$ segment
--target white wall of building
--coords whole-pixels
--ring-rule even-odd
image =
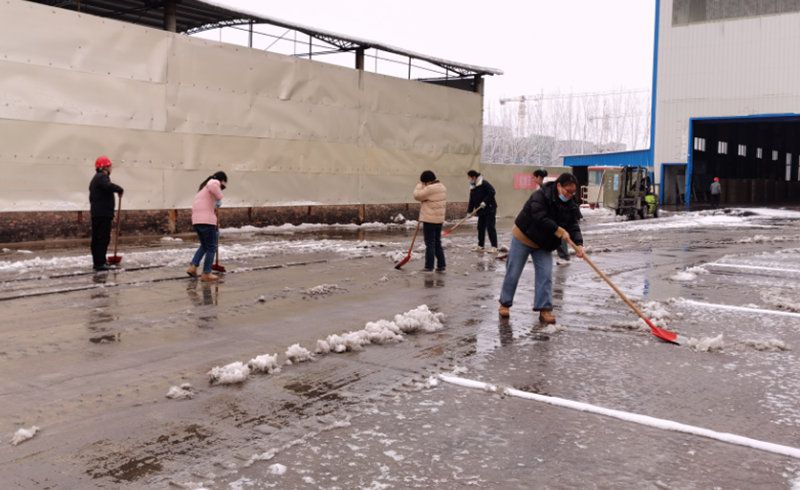
[[[672,27],[673,0],[660,0],[656,123],[654,159],[656,178],[661,179],[660,163],[687,163],[689,143],[689,118],[694,117],[713,117],[784,113],[800,113],[800,13],[787,13],[700,23]]]

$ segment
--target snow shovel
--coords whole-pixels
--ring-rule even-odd
[[[118,205],[116,225],[114,241],[114,256],[107,256],[107,261],[109,265],[117,265],[121,262],[122,256],[117,255],[118,246],[118,242],[120,233],[121,213],[121,207],[122,195],[120,195],[118,201]]]
[[[216,259],[215,257],[215,262],[212,266],[212,270],[216,272],[225,273],[227,268],[219,264],[219,220],[218,213],[215,208],[215,213],[217,217],[217,241],[215,253]]]
[[[588,256],[584,253],[583,259],[621,298],[650,328],[652,334],[661,340],[679,345],[685,343],[686,339],[682,337],[678,334],[658,327],[648,318],[644,314],[610,279],[607,275],[600,270]],[[567,241],[571,247],[577,251],[577,245],[568,237]]]
[[[421,222],[418,221],[417,226],[414,233],[411,244],[408,251],[407,255],[402,259],[395,265],[395,269],[400,270],[405,264],[409,262],[412,256],[412,250],[421,225]]]
[[[473,210],[469,215],[462,219],[458,222],[451,228],[443,233],[443,236],[447,237],[448,235],[461,225],[467,220],[471,218],[480,210],[486,207],[485,203],[481,203],[481,205]]]

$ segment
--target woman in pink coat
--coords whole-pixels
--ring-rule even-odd
[[[226,189],[227,179],[226,173],[220,171],[207,178],[200,186],[192,206],[192,224],[200,240],[200,244],[186,272],[193,277],[197,277],[197,269],[204,256],[201,281],[218,281],[218,276],[212,274],[212,265],[217,249],[218,234],[216,208],[220,206],[223,195],[222,190]]]
[[[432,171],[426,170],[420,175],[420,181],[413,192],[413,196],[416,200],[421,202],[419,221],[423,223],[423,233],[426,246],[425,261],[425,271],[431,273],[434,269],[434,258],[437,272],[444,272],[446,268],[445,257],[441,242],[441,234],[446,212],[447,191],[444,185],[438,180]]]

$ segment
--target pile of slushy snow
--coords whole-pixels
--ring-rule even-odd
[[[237,361],[221,367],[217,366],[213,368],[207,373],[211,384],[235,384],[244,382],[246,380],[250,373],[249,367],[241,362]]]
[[[690,267],[684,270],[685,271],[680,271],[670,276],[670,279],[676,281],[688,282],[696,280],[698,275],[708,274],[708,271],[702,267],[698,266],[694,267]]]
[[[307,349],[301,346],[297,342],[288,348],[285,354],[287,358],[286,364],[289,365],[313,360],[313,354]]]
[[[696,351],[705,352],[721,351],[724,347],[723,334],[720,334],[715,337],[705,337],[701,339],[689,338],[685,344]]]
[[[330,294],[335,291],[345,289],[336,284],[322,284],[306,289],[305,294],[309,296],[324,296]]]
[[[770,289],[768,290],[761,291],[761,297],[764,302],[779,309],[794,312],[800,312],[800,302],[796,294],[785,292],[780,289]]]
[[[277,353],[272,355],[266,354],[257,356],[251,359],[248,363],[248,367],[252,373],[257,373],[271,374],[280,371],[280,366],[277,359]]]
[[[742,342],[746,345],[754,348],[759,351],[786,351],[790,349],[783,340],[776,339],[747,339]]]
[[[420,332],[434,332],[443,328],[443,314],[431,312],[427,305],[422,305],[414,309],[402,314],[395,315],[393,321],[382,319],[375,322],[368,322],[363,329],[339,334],[334,334],[317,341],[316,352],[320,353],[357,351],[370,344],[382,344],[402,341],[404,334]]]
[[[40,429],[38,426],[33,426],[29,428],[21,428],[16,431],[10,443],[15,446],[21,443],[34,437],[35,435]]]
[[[189,383],[184,383],[179,386],[172,386],[168,391],[165,397],[172,399],[191,399],[194,395],[194,391],[192,385]]]
[[[363,329],[339,334],[333,334],[316,342],[316,354],[338,353],[361,350],[365,346],[371,344],[383,344],[402,341],[405,334],[421,332],[434,332],[443,328],[444,314],[431,311],[427,305],[421,305],[416,308],[394,316],[392,321],[383,319],[367,323]],[[235,384],[244,382],[250,374],[262,373],[269,374],[280,371],[280,364],[277,354],[264,354],[253,358],[246,364],[238,361],[222,366],[216,366],[207,373],[211,384]],[[315,360],[314,353],[296,342],[288,347],[285,353],[285,364],[289,365]],[[177,396],[181,387],[173,386],[167,396],[174,391]]]
[[[389,258],[394,262],[398,262],[403,259],[408,255],[408,250],[404,251],[400,250],[401,251],[396,251],[386,252],[382,254]],[[412,252],[411,258],[415,260],[419,260],[422,256],[422,254],[417,252]]]

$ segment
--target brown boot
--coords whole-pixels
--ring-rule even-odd
[[[499,316],[502,318],[509,318],[510,316],[510,309],[508,306],[500,305],[498,311]]]
[[[186,269],[186,273],[190,276],[192,277],[196,277],[198,276],[197,271],[197,266],[190,264],[190,266]]]
[[[541,310],[539,313],[539,321],[545,324],[556,324],[556,317],[553,315],[551,310]]]
[[[204,282],[214,282],[219,280],[219,277],[212,273],[205,274],[205,273],[201,275],[200,280]]]

